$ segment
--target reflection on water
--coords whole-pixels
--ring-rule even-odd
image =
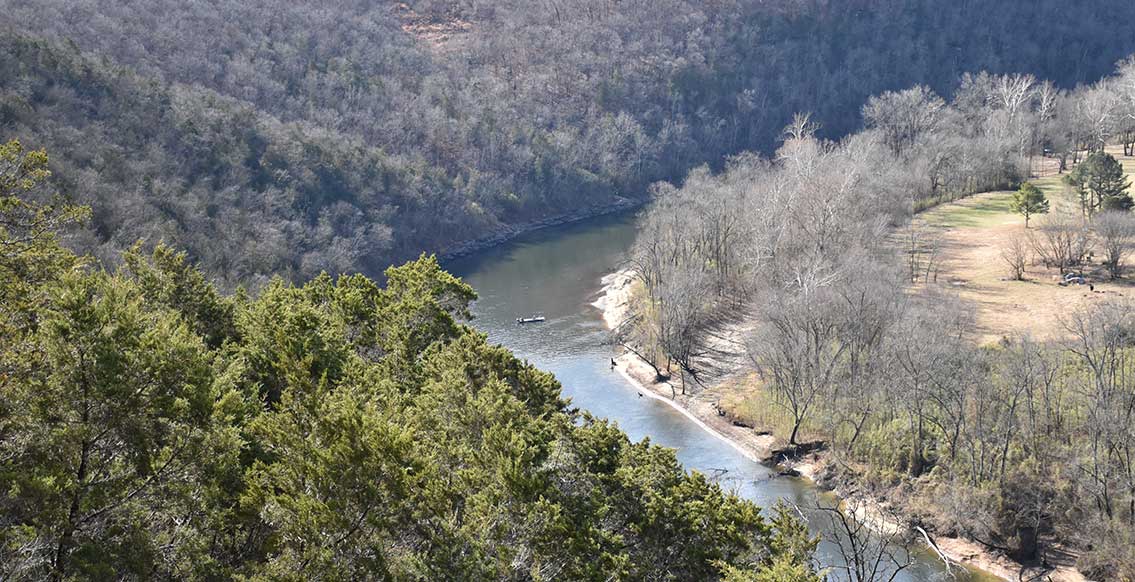
[[[595,300],[602,277],[618,268],[634,238],[633,215],[627,213],[534,233],[512,243],[444,265],[474,287],[480,296],[474,307],[474,326],[538,367],[554,373],[574,405],[616,422],[633,440],[649,438],[652,442],[676,449],[678,457],[685,467],[712,475],[721,474],[719,481],[726,487],[766,508],[781,498],[805,507],[816,505],[816,489],[796,479],[777,477],[767,468],[747,458],[664,403],[639,396],[637,391],[608,366],[613,351],[597,309],[590,305]],[[922,555],[916,568],[906,571],[897,580],[918,581],[950,578],[937,561]],[[832,544],[822,543],[818,557],[824,565],[837,563]],[[538,312],[548,317],[545,323],[517,325],[516,318]],[[979,580],[962,572],[959,580]]]

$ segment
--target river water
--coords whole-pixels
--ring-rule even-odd
[[[651,442],[675,449],[685,468],[719,476],[722,485],[766,508],[783,498],[805,508],[816,505],[817,488],[799,479],[780,477],[766,467],[753,461],[663,402],[642,396],[608,365],[615,350],[606,342],[607,333],[598,310],[590,304],[597,298],[601,278],[617,269],[634,240],[634,215],[625,213],[535,232],[502,246],[447,263],[445,267],[474,287],[480,297],[473,307],[475,327],[541,369],[554,373],[573,405],[616,422],[633,440],[649,438]],[[951,580],[974,581],[991,579],[986,576],[954,568],[952,576],[928,554],[920,553],[917,565],[899,574],[898,581]],[[840,562],[831,543],[822,543],[816,557],[824,566],[838,566]],[[514,318],[539,313],[548,317],[545,323],[518,326]],[[822,535],[821,520],[812,520],[809,524]],[[833,578],[840,579],[838,571],[833,571]]]

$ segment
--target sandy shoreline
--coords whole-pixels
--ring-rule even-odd
[[[639,390],[640,394],[661,401],[681,413],[701,428],[724,442],[751,460],[765,463],[770,457],[775,438],[771,435],[759,435],[746,428],[734,426],[732,422],[718,412],[716,393],[713,388],[702,391],[695,396],[683,396],[668,382],[656,383],[654,369],[639,357],[631,352],[626,352],[615,358],[616,369],[625,380]],[[608,328],[613,330],[625,318],[633,286],[633,280],[628,271],[624,270],[603,277],[600,297],[592,305],[599,309]]]
[[[628,351],[615,358],[619,374],[643,395],[663,402],[681,413],[704,430],[722,440],[753,461],[769,464],[776,439],[772,434],[760,434],[752,429],[734,425],[717,406],[720,385],[709,387],[692,396],[678,394],[669,382],[657,383],[653,368],[639,357]],[[938,536],[933,540],[938,549],[952,562],[976,569],[1004,580],[1016,580],[1027,571],[1036,576],[1037,572],[968,540]],[[601,311],[605,323],[610,330],[616,328],[626,316],[635,281],[628,270],[622,270],[603,277],[599,297],[592,305]],[[811,456],[791,464],[791,469],[812,483],[825,462],[822,457]],[[1086,578],[1072,567],[1062,566],[1048,573],[1046,579],[1056,582],[1087,582]],[[871,522],[871,527],[886,531],[902,526],[893,522],[881,512],[872,518],[873,510],[864,515]],[[864,501],[854,496],[855,501]]]

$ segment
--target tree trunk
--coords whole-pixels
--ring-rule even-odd
[[[861,414],[860,420],[855,426],[854,432],[848,443],[847,448],[850,452],[861,433],[862,429],[870,415],[870,411]]]
[[[910,465],[909,469],[911,477],[917,477],[921,476],[925,469],[926,462],[922,454],[922,420],[920,416],[917,422],[914,432],[914,438],[910,458]]]
[[[1016,560],[1022,563],[1028,563],[1033,561],[1037,558],[1039,553],[1038,532],[1037,527],[1027,526],[1017,527],[1017,536],[1019,540],[1017,551],[1015,556]]]
[[[76,474],[76,483],[69,510],[66,528],[60,537],[55,553],[52,576],[52,580],[63,580],[67,557],[67,553],[73,543],[73,537],[81,506],[82,493],[87,475],[91,446],[90,441],[84,440],[81,447],[80,462]]]

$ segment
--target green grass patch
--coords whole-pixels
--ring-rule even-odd
[[[1011,209],[1012,191],[999,191],[978,194],[955,201],[932,206],[919,214],[929,225],[947,228],[980,228],[994,226],[1015,215]],[[1072,213],[1079,214],[1079,202],[1075,195],[1063,181],[1066,173],[1029,180],[1042,191],[1051,203],[1051,213],[1067,214]],[[1135,158],[1120,158],[1123,166],[1129,177],[1135,177]]]
[[[1011,208],[1012,192],[997,192],[978,194],[956,202],[943,205],[927,211],[920,216],[931,226],[950,227],[975,228],[992,226],[1004,221],[1006,217],[1013,214]]]
[[[1079,213],[1079,202],[1077,198],[1070,188],[1064,184],[1063,179],[1066,174],[1036,179],[1032,181],[1045,195],[1049,199],[1051,206],[1053,212],[1058,212],[1065,213],[1072,212]]]
[[[995,226],[1004,222],[1008,218],[1016,215],[1011,209],[1012,191],[999,191],[977,194],[954,201],[925,200],[925,210],[920,210],[918,214],[928,225],[946,228],[981,228]],[[1051,203],[1051,213],[1070,214],[1079,214],[1079,202],[1074,193],[1062,182],[1068,172],[1029,180],[1042,191]],[[1129,177],[1135,178],[1135,157],[1120,157],[1114,151]]]

